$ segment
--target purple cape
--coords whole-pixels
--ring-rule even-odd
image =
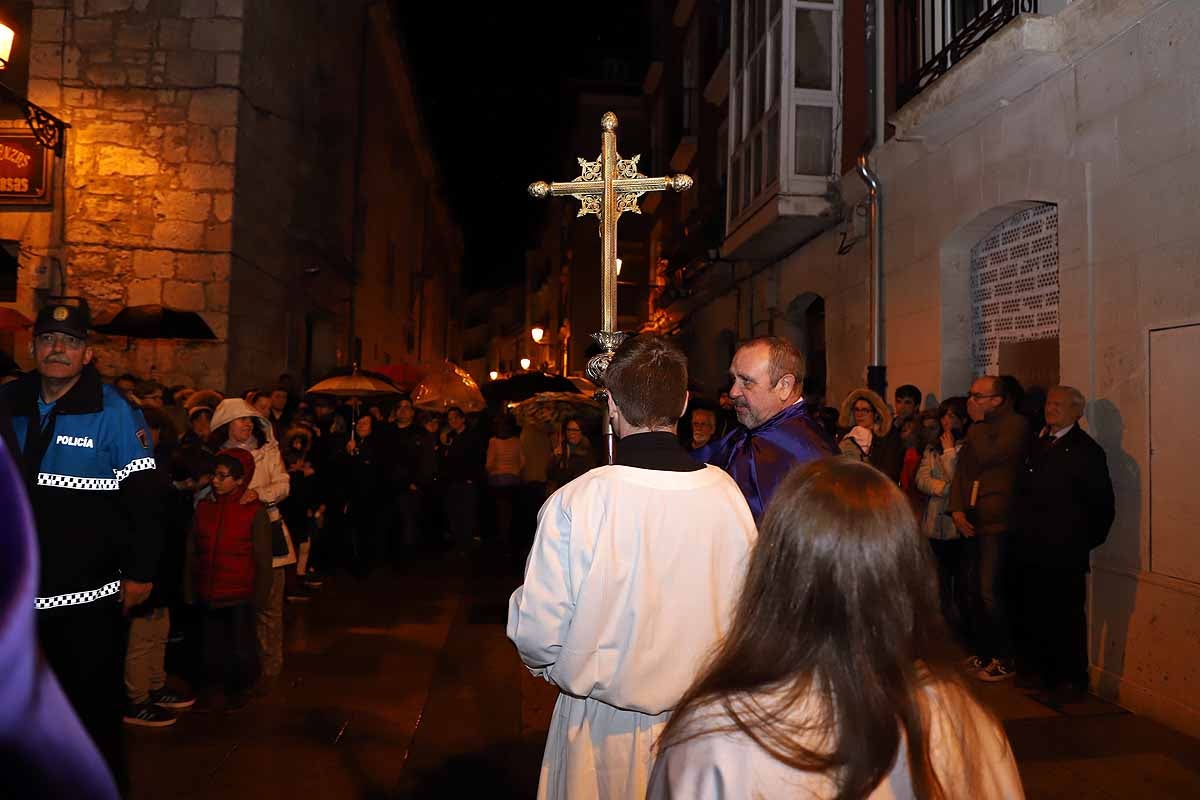
[[[65,697],[54,676],[42,658],[37,642],[34,603],[38,574],[37,540],[24,485],[5,447],[0,440],[0,785],[15,798],[79,798],[83,800],[117,800],[118,793],[108,768]]]
[[[783,477],[795,466],[839,454],[836,444],[812,416],[806,403],[801,401],[784,409],[760,426],[750,431],[739,424],[720,440],[694,452],[693,457],[724,469],[732,476],[742,490],[756,522],[760,521],[768,502]]]

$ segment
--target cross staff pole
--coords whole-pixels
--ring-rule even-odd
[[[623,212],[641,213],[637,200],[645,192],[671,190],[682,192],[691,187],[693,182],[689,176],[681,174],[652,178],[637,172],[640,155],[630,159],[621,159],[617,151],[616,139],[617,117],[613,112],[607,112],[601,117],[602,147],[600,155],[594,163],[578,158],[582,174],[569,182],[535,182],[528,187],[529,193],[536,198],[571,195],[582,203],[577,217],[595,213],[600,219],[601,257],[601,331],[591,334],[593,338],[604,351],[588,360],[587,370],[589,377],[602,387],[604,375],[613,354],[628,334],[617,330],[617,222]],[[605,412],[603,425],[607,462],[614,463],[614,438],[609,415]],[[606,401],[608,392],[601,388],[595,399]]]

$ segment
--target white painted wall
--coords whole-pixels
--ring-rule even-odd
[[[1089,395],[1087,426],[1107,451],[1117,496],[1117,519],[1108,542],[1094,553],[1091,610],[1093,673],[1100,690],[1136,711],[1147,713],[1194,734],[1200,734],[1200,584],[1175,578],[1149,561],[1153,533],[1149,515],[1148,358],[1150,329],[1200,318],[1200,94],[1200,3],[1191,0],[1076,0],[1056,16],[1066,39],[1092,37],[1102,24],[1116,33],[1037,86],[984,117],[980,123],[937,146],[918,141],[890,141],[879,155],[885,202],[885,325],[889,386],[912,383],[941,396],[965,391],[970,377],[967,339],[969,250],[991,227],[1034,201],[1059,205],[1062,379]],[[846,256],[836,255],[839,233],[831,230],[755,280],[774,279],[782,307],[796,295],[812,291],[826,297],[831,403],[864,382],[868,351],[865,241]],[[1175,357],[1180,369],[1200,369],[1200,345],[1191,342]],[[1186,419],[1154,420],[1197,438],[1193,415]],[[842,186],[850,204],[862,195],[856,178],[847,175]],[[1192,537],[1188,558],[1195,559],[1200,537]]]

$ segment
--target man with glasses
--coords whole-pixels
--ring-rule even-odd
[[[1002,591],[1006,553],[1012,521],[1014,486],[1027,451],[1029,428],[1027,420],[1014,411],[1007,386],[999,376],[980,376],[972,384],[967,403],[968,413],[974,423],[967,433],[950,490],[948,507],[954,524],[964,538],[970,573],[968,587],[972,597],[975,656],[968,666],[980,680],[991,682],[1002,681],[1015,675],[1011,657],[1011,634]]]
[[[20,451],[16,455],[21,465],[37,525],[41,559],[41,575],[35,604],[40,644],[64,691],[123,788],[126,782],[122,740],[124,639],[123,613],[147,599],[163,542],[155,508],[161,500],[155,485],[152,441],[143,416],[114,387],[106,386],[91,363],[93,352],[87,341],[88,307],[82,300],[77,306],[58,301],[42,309],[37,316],[31,350],[37,369],[0,389],[0,409],[10,415]]]

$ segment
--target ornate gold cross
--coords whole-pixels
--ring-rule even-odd
[[[613,352],[626,335],[616,330],[617,316],[617,224],[619,216],[625,212],[641,213],[637,200],[646,192],[671,189],[682,193],[694,184],[689,176],[680,174],[652,179],[638,172],[639,156],[623,160],[617,152],[615,131],[618,124],[617,116],[611,111],[601,116],[602,150],[596,162],[577,158],[582,174],[568,182],[535,182],[528,187],[529,194],[537,198],[567,195],[577,198],[582,204],[577,217],[595,213],[600,219],[600,231],[602,260],[601,289],[602,311],[600,331],[591,335],[605,351],[589,360],[587,370],[593,380],[600,383]]]

